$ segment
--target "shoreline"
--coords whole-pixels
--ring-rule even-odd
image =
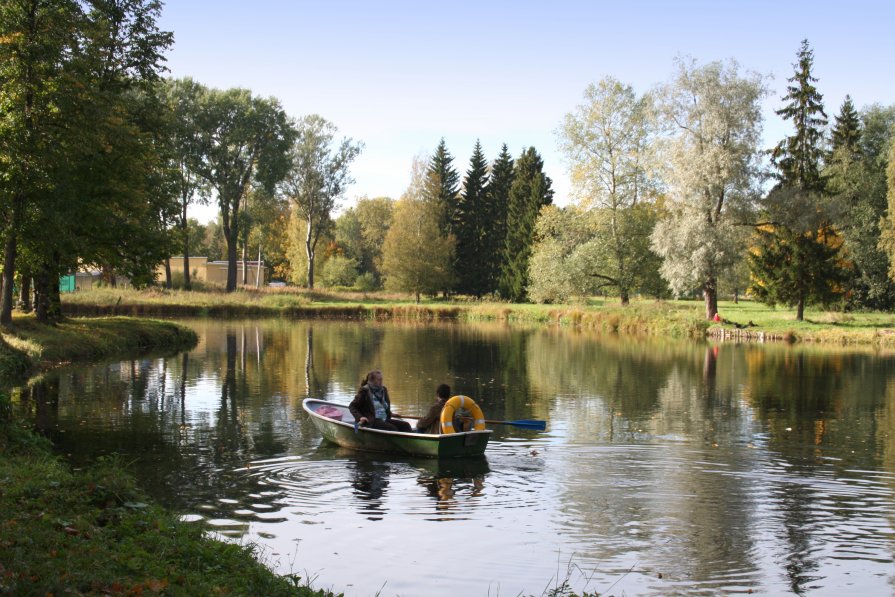
[[[197,291],[192,292],[151,290],[145,291],[104,289],[63,297],[63,311],[67,316],[82,317],[113,316],[183,318],[281,318],[357,321],[446,322],[496,322],[559,326],[623,336],[684,338],[722,342],[773,343],[799,343],[836,346],[853,345],[895,347],[895,313],[844,313],[809,310],[804,321],[796,321],[790,309],[776,309],[748,301],[722,301],[719,306],[724,320],[720,323],[704,320],[702,302],[636,300],[624,307],[610,300],[596,299],[590,304],[543,305],[492,302],[428,300],[418,304],[399,295],[295,290],[286,291],[242,290],[232,293]]]

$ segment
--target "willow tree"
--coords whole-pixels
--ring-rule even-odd
[[[766,92],[761,76],[754,73],[741,73],[737,62],[714,62],[701,66],[681,60],[677,63],[677,75],[661,90],[660,111],[673,133],[664,148],[667,165],[665,176],[668,186],[669,216],[657,224],[652,236],[652,247],[663,259],[661,273],[677,296],[698,287],[703,293],[706,318],[711,319],[717,313],[718,279],[745,254],[744,214],[750,211],[758,194],[760,143],[762,118],[760,103]]]
[[[337,142],[335,138],[337,128],[319,115],[309,115],[298,121],[296,139],[289,155],[290,167],[282,185],[284,194],[291,199],[295,211],[305,223],[304,247],[307,259],[307,288],[314,288],[314,261],[317,245],[322,233],[332,226],[332,214],[338,200],[343,194],[347,186],[354,182],[350,174],[350,164],[362,149],[362,143],[356,143],[349,137]]]

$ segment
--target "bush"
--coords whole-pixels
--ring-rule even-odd
[[[328,287],[341,286],[350,286],[354,284],[358,273],[357,271],[358,265],[356,260],[347,258],[342,256],[334,256],[326,261],[322,269],[321,276],[324,285]]]
[[[369,292],[377,289],[378,287],[374,274],[371,272],[364,272],[356,277],[354,284],[355,289],[362,292]]]

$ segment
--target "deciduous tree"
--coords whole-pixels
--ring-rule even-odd
[[[657,224],[652,236],[652,247],[663,259],[661,271],[675,295],[681,295],[695,288],[702,290],[707,320],[717,313],[718,278],[739,259],[743,258],[745,237],[742,226],[758,192],[761,119],[760,101],[766,92],[760,76],[754,73],[741,73],[737,62],[713,62],[703,66],[680,60],[675,78],[662,89],[661,112],[673,133],[664,148],[667,170],[665,175],[669,188],[669,216]]]
[[[296,211],[306,223],[304,244],[308,263],[307,282],[308,288],[314,288],[314,260],[317,244],[322,233],[332,226],[331,216],[337,201],[343,194],[348,185],[353,183],[349,168],[351,163],[362,149],[362,144],[354,142],[351,138],[344,138],[338,142],[334,139],[338,128],[318,115],[311,115],[303,118],[297,123],[297,137],[290,154],[291,166],[282,185],[283,191],[291,200]]]

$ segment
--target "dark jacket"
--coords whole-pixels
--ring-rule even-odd
[[[440,434],[441,432],[441,413],[445,403],[444,401],[437,400],[430,408],[426,415],[421,418],[417,421],[416,428],[419,432],[425,433]]]
[[[375,408],[373,402],[372,394],[369,386],[365,384],[360,389],[350,404],[349,409],[355,420],[358,421],[361,417],[365,417],[370,421],[375,420]],[[392,419],[390,405],[390,400],[387,388],[383,386],[384,401],[387,415],[386,422]]]

